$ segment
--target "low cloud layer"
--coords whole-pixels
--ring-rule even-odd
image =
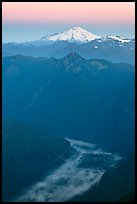
[[[21,196],[16,199],[16,201],[26,201],[31,202],[29,201],[40,202],[61,202],[66,201],[70,199],[75,196],[83,193],[93,186],[99,182],[102,176],[107,169],[116,165],[121,158],[117,155],[112,155],[111,153],[107,153],[98,148],[92,144],[86,143],[82,141],[71,140],[66,138],[70,143],[70,145],[74,148],[74,152],[71,158],[67,159],[64,164],[59,167],[51,173],[51,174],[41,181],[35,184],[29,189]]]

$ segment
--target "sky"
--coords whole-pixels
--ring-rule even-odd
[[[2,2],[2,42],[10,42],[14,41],[17,42],[21,42],[40,39],[42,37],[48,34],[52,34],[56,32],[62,32],[67,30],[73,27],[78,26],[83,28],[99,36],[112,35],[118,35],[122,37],[129,38],[133,38],[135,35],[135,2]]]

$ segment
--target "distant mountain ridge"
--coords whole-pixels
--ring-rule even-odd
[[[37,45],[38,46],[43,44],[44,45],[49,43],[50,42],[51,44],[56,42],[63,41],[74,43],[86,43],[95,40],[99,39],[99,42],[106,40],[116,40],[124,43],[129,42],[134,39],[121,38],[120,36],[114,36],[110,35],[106,36],[99,36],[92,33],[80,27],[75,27],[61,33],[56,33],[49,35],[47,35],[38,40],[25,42],[24,43],[22,42],[21,44]]]
[[[135,60],[135,38],[131,39],[128,39],[122,38],[118,36],[108,36],[100,37],[87,31],[86,30],[79,27],[75,27],[71,29],[60,34],[55,34],[43,37],[41,39],[33,41],[21,43],[3,43],[2,48],[2,55],[4,56],[21,55],[37,57],[50,57],[61,58],[72,52],[76,52],[83,57],[87,59],[93,58],[104,59],[109,60],[113,62],[125,62],[134,64]]]

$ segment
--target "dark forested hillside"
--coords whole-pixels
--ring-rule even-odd
[[[125,63],[113,63],[105,60],[97,59],[86,60],[74,52],[61,59],[49,58],[37,58],[21,56],[2,57],[2,111],[3,121],[7,120],[11,122],[3,122],[3,198],[7,199],[10,196],[16,195],[16,192],[30,184],[35,180],[40,179],[41,176],[48,171],[48,164],[52,161],[56,161],[57,158],[71,147],[64,138],[68,138],[85,142],[96,144],[107,152],[118,154],[122,157],[118,167],[110,170],[104,174],[99,184],[94,189],[90,189],[84,194],[80,196],[74,197],[74,201],[99,201],[115,201],[123,198],[134,191],[134,153],[135,149],[134,142],[135,129],[134,125],[135,117],[134,109],[135,109],[134,83],[135,71],[133,65]],[[59,162],[63,161],[69,155],[70,151],[63,156]],[[28,126],[36,127],[34,130]],[[55,168],[55,164],[49,169]],[[14,183],[13,189],[13,178],[15,178]],[[9,186],[8,190],[5,189]]]
[[[91,189],[84,194],[79,196],[77,196],[71,200],[69,201],[74,202],[91,202],[89,201],[96,202],[130,202],[135,200],[134,192],[135,190],[135,160],[134,153],[127,158],[121,161],[117,168],[112,169],[107,172],[102,178],[100,182],[96,187]]]
[[[86,138],[86,141],[99,143],[104,145],[109,150],[119,151],[123,154],[127,152],[126,148],[130,147],[129,150],[134,148],[134,66],[126,63],[120,63],[116,64],[103,60],[85,60],[75,53],[71,53],[71,54],[59,60],[52,58],[48,59],[44,58],[37,58],[20,56],[8,57],[3,57],[3,87],[3,117],[14,119],[18,119],[31,124],[37,127],[55,134],[77,138]]]
[[[2,156],[2,187],[3,201],[9,201],[15,196],[20,193],[21,193],[22,189],[28,187],[33,183],[40,179],[59,165],[65,161],[63,160],[70,156],[71,150],[68,142],[63,138],[58,138],[54,136],[51,136],[32,127],[23,123],[17,121],[13,121],[9,120],[7,121],[3,121],[2,143],[2,147],[3,151]]]
[[[80,44],[78,44],[74,42],[62,41],[58,41],[51,44],[44,45],[44,44],[43,40],[39,45],[36,45],[30,42],[26,43],[7,43],[3,44],[2,48],[2,52],[3,56],[21,55],[37,57],[50,57],[61,58],[72,52],[76,52],[83,57],[87,59],[95,59],[93,58],[104,59],[109,60],[113,62],[125,62],[134,64],[135,62],[135,39],[130,40],[126,40],[129,42],[123,42],[113,38],[109,37],[103,38],[103,36],[100,40],[96,39],[86,43]]]

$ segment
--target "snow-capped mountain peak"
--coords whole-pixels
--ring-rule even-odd
[[[98,40],[101,41],[108,41],[109,40],[118,41],[122,43],[126,43],[131,41],[131,39],[121,38],[120,36],[116,36],[108,35],[110,36],[105,36]]]
[[[113,44],[119,42],[123,47],[123,44],[129,43],[132,41],[134,44],[135,39],[128,39],[122,38],[118,36],[114,36],[108,35],[110,36],[105,36],[101,37],[94,34],[80,27],[75,27],[61,33],[56,33],[49,35],[43,36],[41,39],[27,42],[25,42],[22,44],[28,46],[32,45],[37,46],[51,45],[58,42],[62,42],[64,45],[64,42],[73,43],[81,44],[91,42],[98,42],[102,43],[107,42],[113,42]],[[95,47],[96,48],[97,48],[96,44]]]
[[[46,36],[43,38],[41,39],[43,40],[56,42],[57,41],[62,41],[77,42],[81,43],[88,42],[94,40],[101,37],[98,37],[100,36],[95,35],[80,27],[76,27],[72,28],[66,31],[59,34],[52,35],[48,36]]]

